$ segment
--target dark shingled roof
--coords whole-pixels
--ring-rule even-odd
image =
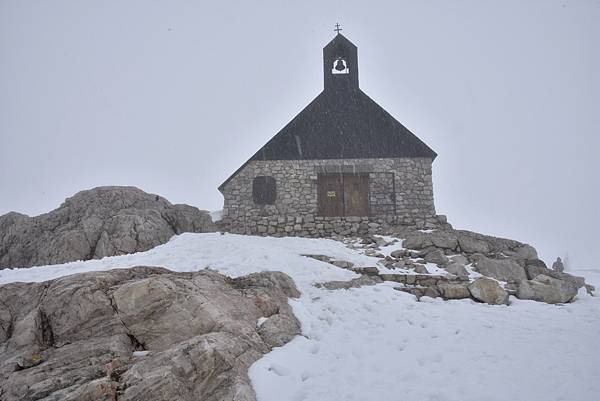
[[[358,70],[357,47],[339,33],[323,50],[325,89],[303,110],[221,185],[219,190],[252,160],[291,160],[369,158],[423,157],[435,159],[436,153],[393,117],[364,93],[358,87]],[[344,58],[349,70],[349,74],[332,74],[332,67],[339,57]]]

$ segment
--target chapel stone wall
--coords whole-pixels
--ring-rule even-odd
[[[320,236],[359,234],[378,231],[387,226],[400,225],[410,225],[422,228],[432,228],[444,221],[435,214],[432,183],[432,158],[381,158],[373,159],[288,160],[251,161],[223,186],[224,204],[222,227],[231,232],[249,234]],[[359,217],[323,217],[318,215],[318,174],[356,173],[369,175],[369,193],[370,215]],[[275,178],[277,195],[274,204],[258,205],[254,202],[252,190],[253,179],[258,176],[269,176]]]

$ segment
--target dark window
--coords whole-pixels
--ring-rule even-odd
[[[254,178],[253,183],[253,197],[254,203],[261,205],[270,204],[274,204],[276,197],[276,182],[274,178],[269,176],[259,176]]]

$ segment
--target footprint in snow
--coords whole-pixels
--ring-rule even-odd
[[[271,365],[268,369],[268,371],[272,372],[277,375],[280,376],[286,376],[290,374],[290,369],[282,365],[276,364],[271,364]]]

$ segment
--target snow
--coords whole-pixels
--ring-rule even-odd
[[[213,222],[216,222],[222,220],[222,216],[223,210],[217,210],[209,213],[210,216]]]
[[[346,290],[326,290],[313,287],[312,283],[333,280],[347,280],[357,277],[354,273],[302,255],[320,254],[351,262],[358,266],[375,266],[377,260],[334,240],[321,239],[255,237],[212,233],[208,234],[185,234],[175,237],[168,243],[143,253],[59,265],[0,271],[0,284],[15,281],[41,281],[74,273],[140,265],[162,266],[178,271],[192,271],[210,267],[233,277],[267,269],[284,271],[292,277],[303,295],[289,301],[302,325],[302,334],[284,346],[275,349],[251,366],[249,373],[259,401],[331,401],[335,400],[388,401],[404,400],[419,401],[571,400],[600,400],[600,371],[597,367],[600,355],[597,339],[600,334],[600,297],[591,297],[582,292],[574,304],[550,305],[511,298],[511,306],[490,306],[466,300],[445,301],[423,297],[420,303],[411,295],[394,290],[394,283],[387,282],[375,286]],[[600,270],[589,269],[571,273],[583,275],[600,289]],[[381,250],[385,254],[401,247],[399,242]]]

